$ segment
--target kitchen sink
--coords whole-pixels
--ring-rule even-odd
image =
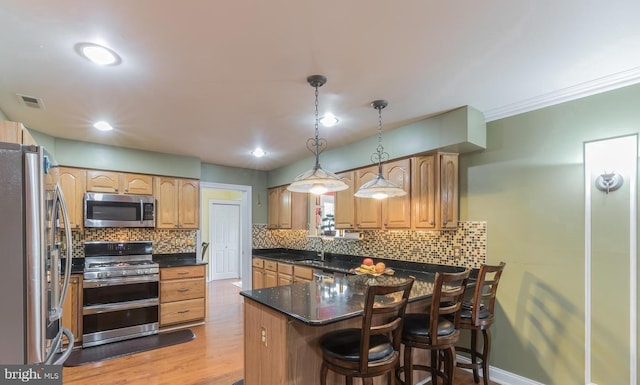
[[[297,262],[295,263],[299,263],[307,265],[316,266],[324,266],[324,261],[308,259],[306,260],[295,261]]]

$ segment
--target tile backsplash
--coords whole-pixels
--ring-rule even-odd
[[[84,257],[83,241],[153,241],[153,254],[183,253],[186,252],[196,252],[196,230],[177,230],[145,228],[89,228],[72,232],[73,254],[74,257]]]
[[[315,237],[309,237],[306,230],[269,230],[266,225],[253,225],[253,248],[287,248],[301,250],[325,251],[331,253],[366,256],[416,262],[465,266],[478,269],[486,260],[487,240],[487,224],[483,221],[460,221],[457,230],[445,231],[387,230],[361,230],[362,239],[326,239]],[[454,248],[460,248],[460,258],[454,257]]]

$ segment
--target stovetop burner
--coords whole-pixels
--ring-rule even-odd
[[[152,260],[151,249],[151,242],[136,242],[131,244],[124,242],[117,243],[111,242],[87,242],[85,245],[85,261],[84,280],[120,278],[135,276],[157,275],[159,272],[159,265]],[[115,249],[117,253],[112,253]]]
[[[120,267],[138,266],[147,265],[158,265],[155,262],[147,260],[135,260],[133,261],[109,262],[91,263],[87,264],[89,269],[99,268]]]

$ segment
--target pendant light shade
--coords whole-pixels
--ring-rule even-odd
[[[326,139],[319,137],[318,127],[319,123],[318,108],[318,88],[325,84],[327,80],[325,76],[319,75],[312,75],[307,78],[307,82],[315,89],[315,137],[307,140],[307,147],[315,156],[315,166],[311,169],[297,176],[291,184],[286,188],[290,191],[297,192],[319,194],[344,190],[348,188],[347,184],[343,181],[335,174],[322,168],[319,162],[319,154],[326,149],[327,145]]]
[[[378,163],[378,173],[375,179],[365,183],[359,189],[354,195],[357,197],[363,198],[386,199],[384,198],[403,196],[408,193],[392,182],[384,178],[382,171],[382,162],[389,159],[389,154],[385,152],[382,143],[382,117],[381,110],[387,106],[388,102],[385,100],[376,100],[371,103],[372,107],[378,110],[378,144],[377,151],[371,155],[371,160]]]

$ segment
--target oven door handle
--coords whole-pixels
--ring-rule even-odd
[[[152,274],[143,276],[120,278],[114,278],[94,280],[83,280],[83,288],[91,288],[112,286],[130,284],[140,283],[147,282],[159,282],[158,274]]]
[[[103,304],[88,306],[83,307],[83,315],[97,314],[123,310],[133,309],[137,308],[155,306],[159,304],[158,298],[152,298],[150,299],[139,300],[116,303],[107,304]]]

